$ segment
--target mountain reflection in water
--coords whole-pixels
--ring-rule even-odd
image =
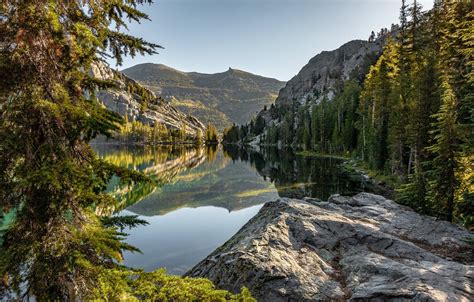
[[[127,242],[139,248],[144,254],[125,254],[125,265],[151,270],[165,266],[170,273],[182,274],[235,234],[249,219],[255,215],[264,203],[282,197],[300,198],[308,196],[325,200],[332,194],[354,194],[361,191],[374,191],[361,176],[349,173],[341,168],[341,159],[297,156],[290,151],[271,149],[252,151],[234,147],[219,148],[211,147],[198,149],[175,146],[149,147],[133,147],[102,145],[93,146],[100,156],[108,161],[126,167],[142,171],[154,179],[160,185],[152,187],[120,187],[117,180],[111,182],[109,189],[121,202],[122,206],[118,215],[136,213],[150,224],[129,230]]]

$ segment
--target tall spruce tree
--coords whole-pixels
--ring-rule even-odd
[[[422,14],[420,5],[415,0],[410,10],[411,19],[409,36],[411,41],[411,58],[412,63],[411,68],[408,74],[402,74],[400,75],[409,78],[412,84],[408,95],[410,96],[408,104],[410,117],[406,128],[406,142],[409,148],[410,152],[407,171],[407,183],[400,188],[398,200],[403,203],[408,204],[424,213],[433,214],[430,209],[431,207],[427,199],[427,177],[426,173],[430,165],[430,159],[426,150],[430,142],[430,133],[433,121],[432,115],[436,112],[439,106],[438,85],[438,72],[436,66],[437,53],[436,52],[436,32],[432,31],[430,23],[436,22],[433,18],[433,14]]]
[[[473,190],[472,162],[473,156],[473,146],[471,138],[473,130],[472,107],[474,89],[472,77],[473,54],[472,47],[472,31],[474,27],[474,4],[469,1],[445,1],[440,3],[442,14],[442,28],[440,36],[440,47],[439,68],[441,72],[441,105],[439,111],[433,117],[437,120],[434,124],[435,128],[432,132],[434,136],[433,145],[429,147],[429,151],[433,153],[434,159],[432,165],[430,187],[430,197],[440,214],[450,221],[457,217],[469,215],[459,209],[458,205],[464,201],[463,197],[471,195]],[[467,210],[473,211],[472,204]]]
[[[150,1],[6,1],[1,2],[0,31],[1,56],[0,63],[1,86],[0,95],[0,164],[2,173],[0,177],[0,197],[3,209],[17,208],[17,219],[4,236],[0,269],[7,281],[2,290],[13,289],[21,296],[35,296],[38,301],[83,299],[95,289],[106,271],[119,267],[122,250],[136,250],[122,242],[123,236],[116,228],[105,227],[93,211],[93,207],[108,207],[117,202],[103,190],[111,176],[118,175],[124,181],[145,181],[142,175],[111,165],[97,158],[87,142],[100,134],[108,136],[119,128],[123,119],[101,106],[95,97],[96,90],[114,87],[113,83],[92,78],[89,73],[91,66],[102,59],[101,54],[110,53],[120,65],[123,55],[152,54],[159,46],[120,32],[120,28],[126,26],[123,18],[138,20],[148,17],[136,9],[137,5]]]

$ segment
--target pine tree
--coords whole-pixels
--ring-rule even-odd
[[[456,178],[456,172],[459,166],[458,152],[459,148],[458,131],[457,99],[447,77],[445,76],[442,83],[443,94],[442,95],[442,102],[440,110],[435,116],[437,120],[435,134],[435,143],[428,149],[436,155],[433,161],[434,170],[432,172],[431,193],[435,203],[441,205],[439,212],[444,214],[446,220],[452,221],[453,217],[455,197],[456,190],[459,186],[459,182]]]
[[[450,221],[460,216],[458,209],[458,204],[464,202],[463,197],[469,196],[472,192],[472,168],[469,163],[473,156],[473,148],[472,141],[469,137],[472,133],[472,114],[467,113],[472,109],[473,92],[472,69],[472,63],[464,64],[472,60],[472,44],[466,37],[472,29],[474,18],[473,10],[474,4],[469,2],[455,2],[447,1],[440,4],[443,18],[442,30],[440,36],[440,53],[439,68],[441,72],[441,105],[438,113],[433,116],[437,120],[434,124],[435,128],[432,132],[434,136],[433,145],[428,148],[434,157],[432,165],[430,187],[430,197],[440,214]],[[474,213],[462,213],[464,217],[473,215]],[[469,105],[471,109],[466,110]]]
[[[205,135],[205,141],[206,145],[214,145],[218,144],[218,133],[216,128],[213,124],[209,123],[207,124]]]
[[[99,53],[109,51],[121,64],[123,55],[152,54],[159,46],[125,34],[109,26],[113,23],[119,27],[125,26],[122,16],[137,20],[147,17],[134,7],[144,1],[77,2],[31,1],[6,1],[1,4],[0,33],[0,73],[7,81],[2,81],[0,96],[1,117],[0,130],[1,199],[3,207],[14,207],[18,209],[15,225],[5,234],[0,272],[10,280],[7,288],[1,287],[2,293],[14,289],[21,295],[33,295],[39,300],[81,299],[90,294],[106,271],[119,268],[122,250],[137,250],[122,242],[123,236],[115,228],[103,225],[93,212],[93,207],[112,205],[117,202],[103,191],[108,181],[115,173],[125,182],[146,180],[144,176],[108,164],[99,159],[88,145],[90,140],[100,134],[108,136],[119,130],[122,118],[100,106],[95,97],[96,90],[113,87],[114,83],[91,78],[89,71],[92,65],[102,59]],[[19,284],[27,284],[26,293],[20,293],[26,289]]]
[[[398,56],[400,72],[399,80],[400,90],[400,107],[399,124],[405,126],[409,124],[409,113],[411,86],[411,80],[410,76],[412,63],[412,53],[413,42],[410,35],[408,18],[409,12],[409,8],[405,0],[402,0],[402,6],[400,10],[400,32],[397,38],[400,42]],[[401,175],[407,175],[411,169],[410,167],[411,156],[411,152],[406,150],[408,149],[406,139],[402,136],[400,136],[399,148],[400,158],[399,166],[404,169]],[[406,128],[401,131],[406,134]]]
[[[196,141],[196,146],[202,146],[203,142],[203,135],[201,130],[199,129],[197,130],[196,131],[195,137]]]
[[[374,42],[376,37],[375,34],[375,33],[376,32],[372,31],[370,36],[369,37],[368,41],[370,42]]]

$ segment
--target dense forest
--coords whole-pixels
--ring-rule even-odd
[[[4,0],[0,5],[0,132],[0,197],[3,218],[8,217],[9,225],[0,232],[0,295],[2,300],[70,301],[96,300],[115,301],[164,300],[171,301],[202,300],[217,301],[222,300],[253,301],[246,289],[240,295],[217,289],[209,280],[169,276],[162,270],[148,272],[123,266],[123,251],[139,251],[126,243],[124,229],[145,223],[134,216],[102,216],[95,210],[116,206],[119,201],[105,191],[113,175],[119,177],[123,186],[154,181],[141,173],[117,166],[100,159],[90,147],[89,142],[100,135],[109,137],[121,129],[124,119],[102,106],[95,95],[97,91],[115,87],[116,82],[94,78],[89,71],[92,65],[113,58],[120,65],[125,55],[154,54],[160,46],[124,33],[128,21],[138,21],[149,18],[136,7],[153,2],[142,0],[106,1],[16,1]],[[215,139],[210,128],[208,138]]]
[[[370,169],[394,177],[399,202],[406,204],[423,213],[458,222],[470,227],[474,225],[474,175],[473,171],[474,76],[473,69],[474,3],[470,1],[436,1],[432,10],[423,13],[416,1],[409,5],[403,0],[399,23],[390,34],[385,29],[378,35],[384,39],[385,46],[382,54],[370,68],[364,80],[360,82],[356,76],[342,83],[341,92],[332,100],[324,99],[320,102],[307,105],[272,106],[268,109],[275,122],[268,125],[260,113],[250,124],[228,128],[224,132],[223,142],[245,144],[259,136],[261,145],[291,146],[295,149],[313,151],[318,153],[344,155],[359,159]],[[369,40],[376,38],[373,32]]]

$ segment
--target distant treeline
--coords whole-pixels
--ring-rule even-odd
[[[136,121],[129,122],[126,116],[125,118],[125,123],[113,135],[113,139],[120,142],[134,144],[154,145],[157,144],[180,144],[211,145],[218,144],[218,133],[216,127],[212,124],[209,123],[206,127],[204,133],[199,129],[192,133],[186,131],[185,126],[178,129],[171,129],[162,123],[156,122],[152,125]]]

